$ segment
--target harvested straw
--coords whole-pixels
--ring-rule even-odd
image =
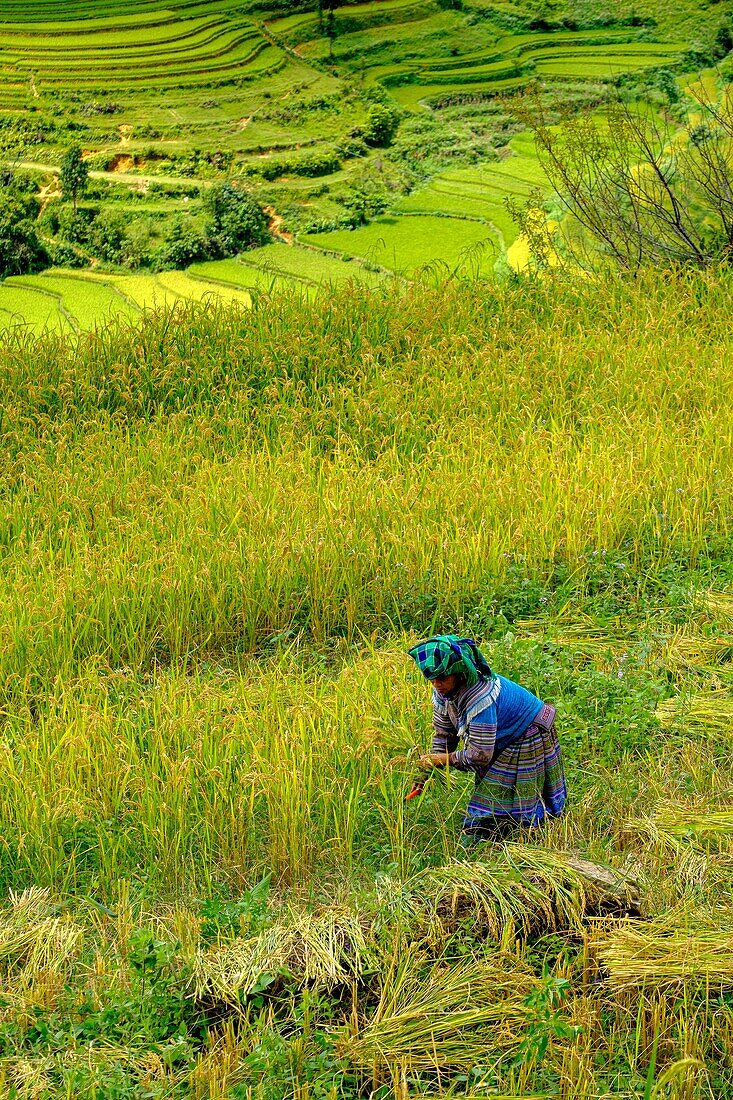
[[[501,943],[512,943],[517,936],[559,929],[582,931],[588,912],[625,912],[636,907],[639,895],[633,885],[616,872],[582,860],[573,855],[525,845],[507,845],[492,862],[455,862],[421,872],[407,883],[413,913],[427,919],[429,937],[439,942],[459,923],[470,921],[487,935]]]
[[[11,905],[0,914],[0,971],[16,976],[22,971],[28,978],[43,970],[61,971],[73,954],[82,934],[82,929],[71,921],[67,915],[53,915],[54,907],[47,889],[31,888],[18,895],[11,893]]]
[[[225,946],[217,946],[199,954],[194,962],[193,991],[197,998],[210,997],[236,1007],[250,994],[281,974],[287,973],[301,983],[326,988],[353,983],[373,964],[375,950],[370,935],[370,924],[350,911],[336,908],[327,908],[316,914],[291,910],[281,921],[253,937],[238,939]]]
[[[497,955],[492,958],[458,962],[442,959],[430,965],[424,956],[414,950],[397,957],[383,981],[381,998],[374,1013],[359,1030],[340,1040],[341,1053],[356,1067],[372,1069],[400,1064],[412,1072],[447,1069],[454,1070],[468,1069],[498,1050],[504,1051],[519,1043],[528,1011],[525,998],[537,986],[537,979],[514,958],[508,961]]]
[[[701,735],[729,735],[733,733],[733,697],[727,691],[718,690],[676,697],[660,702],[656,709],[656,715],[661,725],[666,728],[678,724],[683,724],[686,730]]]
[[[733,910],[722,909],[670,914],[656,920],[642,923],[623,923],[610,930],[597,933],[589,942],[600,962],[608,971],[611,983],[618,988],[636,987],[661,988],[688,985],[733,989]]]
[[[668,639],[662,649],[662,662],[673,674],[679,676],[691,670],[716,670],[721,664],[729,662],[733,656],[733,635],[713,635],[703,634],[695,624],[686,624],[674,632]]]
[[[533,637],[540,636],[542,640],[590,659],[616,658],[628,649],[638,637],[638,631],[630,630],[617,619],[600,628],[598,622],[588,616],[573,613],[571,618],[567,617],[561,612],[559,616],[551,620],[535,619],[519,620],[515,627],[522,633]]]
[[[653,821],[660,833],[675,837],[689,838],[706,837],[721,838],[727,841],[733,841],[733,811],[696,812],[686,807],[668,804],[657,808]]]
[[[702,607],[714,621],[722,621],[728,626],[733,627],[733,593],[709,590],[701,596],[700,602]]]

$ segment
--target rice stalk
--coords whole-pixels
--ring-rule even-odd
[[[23,971],[25,976],[29,977],[43,970],[61,971],[73,954],[82,936],[82,929],[66,915],[58,916],[51,915],[50,891],[39,888],[30,888],[19,895],[11,894],[11,906],[0,915],[0,970],[7,975]]]
[[[695,624],[686,624],[673,632],[662,647],[661,661],[674,675],[678,677],[692,670],[715,670],[722,664],[729,663],[733,654],[733,635],[713,635],[703,634]]]
[[[355,1031],[340,1040],[336,1049],[355,1066],[365,1069],[393,1066],[396,1062],[413,1072],[448,1069],[457,1071],[471,1068],[497,1050],[505,1051],[518,1044],[528,1010],[524,1000],[538,981],[512,958],[510,966],[501,956],[457,962],[443,959],[428,965],[424,956],[414,950],[401,953],[383,979],[381,998],[373,1014]]]
[[[725,990],[733,989],[733,954],[731,947],[733,932],[733,909],[720,907],[715,909],[671,913],[646,923],[622,922],[610,929],[599,931],[590,937],[590,945],[602,966],[607,970],[610,982],[616,989],[637,988],[663,989],[688,985]]]
[[[198,999],[210,997],[236,1007],[249,995],[285,973],[300,983],[328,989],[357,980],[375,963],[375,950],[368,922],[348,910],[328,908],[316,914],[293,911],[284,919],[253,937],[237,939],[226,945],[218,945],[196,956],[192,980],[193,994]]]
[[[733,593],[708,590],[700,598],[701,607],[716,621],[721,621],[733,630]]]
[[[659,702],[656,709],[656,715],[663,728],[668,728],[681,724],[690,732],[705,736],[733,733],[733,697],[723,689],[686,695],[681,695]]]
[[[671,836],[687,838],[694,837],[717,837],[728,840],[733,840],[733,811],[696,812],[683,806],[665,805],[657,809],[653,820],[659,831]]]
[[[638,632],[624,627],[618,619],[604,623],[602,630],[596,620],[572,610],[567,616],[562,610],[559,615],[550,620],[536,619],[519,620],[516,624],[517,629],[534,637],[540,636],[544,643],[549,643],[569,650],[576,655],[591,658],[617,657],[629,648],[636,638]]]
[[[511,944],[518,934],[529,935],[541,931],[564,929],[581,932],[587,923],[586,913],[611,907],[621,911],[636,904],[638,896],[633,885],[616,872],[587,863],[570,854],[522,845],[507,845],[496,862],[454,862],[421,872],[404,885],[411,896],[412,913],[427,920],[429,939],[439,941],[460,924],[470,921],[482,933],[503,944]]]

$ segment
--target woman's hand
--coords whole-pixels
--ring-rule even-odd
[[[447,766],[449,753],[429,753],[421,756],[418,760],[418,766],[421,770],[428,771],[434,768]]]

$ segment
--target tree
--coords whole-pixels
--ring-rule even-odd
[[[71,196],[74,211],[76,215],[78,199],[85,193],[88,182],[88,168],[82,157],[82,150],[77,144],[67,148],[61,163],[60,181],[62,194],[66,197]]]
[[[375,103],[369,109],[362,136],[368,145],[381,147],[388,146],[391,142],[399,126],[400,120],[400,113],[397,108],[381,103]]]
[[[204,198],[204,208],[208,217],[207,231],[212,243],[212,251],[223,256],[229,256],[248,248],[265,243],[269,238],[267,219],[254,199],[247,192],[237,189],[230,183],[225,183],[209,189]]]
[[[542,214],[543,196],[535,193],[524,207],[508,202],[510,213],[530,241],[531,252],[540,266],[545,266],[561,254],[587,270],[608,263],[633,273],[647,265],[688,264],[702,267],[733,255],[733,165],[730,158],[733,118],[711,101],[695,104],[704,113],[705,123],[681,129],[621,103],[612,105],[601,122],[584,115],[553,127],[537,99],[524,117],[533,126],[539,156],[564,216],[553,231]]]
[[[47,265],[48,259],[46,252],[38,236],[34,222],[34,210],[31,204],[15,194],[7,192],[0,193],[0,279],[12,275],[28,274],[40,270]]]
[[[719,25],[716,32],[713,47],[713,53],[716,60],[720,60],[728,55],[733,49],[733,28],[728,20],[724,18]]]

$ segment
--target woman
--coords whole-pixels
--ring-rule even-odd
[[[463,828],[468,834],[487,835],[506,832],[516,825],[533,826],[562,812],[567,796],[561,752],[554,726],[555,709],[512,681],[493,673],[474,641],[451,635],[437,635],[408,650],[432,687],[434,737],[430,753],[421,757],[418,764],[424,771],[444,766],[475,773],[475,788],[464,817]],[[456,748],[461,738],[464,747]]]

